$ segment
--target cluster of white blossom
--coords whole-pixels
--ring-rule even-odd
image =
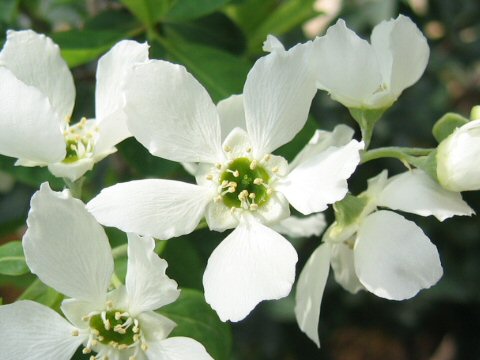
[[[132,135],[154,156],[182,163],[197,184],[161,179],[132,180],[104,189],[85,206],[68,191],[54,192],[45,183],[32,198],[23,245],[28,266],[39,279],[68,297],[60,306],[65,318],[47,307],[26,300],[0,307],[0,352],[10,359],[69,359],[81,344],[85,353],[95,352],[90,359],[211,359],[203,346],[190,338],[167,337],[176,324],[153,311],[177,299],[177,284],[165,275],[166,263],[154,253],[154,238],[161,241],[193,232],[204,217],[209,229],[220,232],[233,229],[212,253],[202,278],[206,300],[224,322],[243,320],[260,301],[287,297],[295,280],[297,252],[285,236],[319,235],[326,225],[321,212],[333,204],[336,220],[324,233],[322,244],[313,252],[298,279],[295,312],[300,328],[319,346],[318,327],[321,300],[331,265],[337,282],[352,293],[365,289],[382,298],[404,300],[435,284],[443,274],[438,251],[419,227],[391,209],[444,220],[455,215],[471,215],[475,212],[462,200],[460,191],[480,189],[479,168],[472,165],[479,153],[480,120],[468,121],[443,138],[437,149],[422,157],[398,149],[396,156],[410,165],[406,172],[388,178],[386,170],[369,181],[367,190],[356,196],[349,193],[347,181],[362,161],[366,161],[373,126],[406,88],[418,81],[428,63],[429,49],[425,38],[409,18],[402,16],[375,26],[369,43],[347,28],[341,19],[323,36],[287,50],[276,38],[269,36],[263,48],[270,53],[258,59],[248,74],[242,95],[233,95],[215,105],[204,88],[184,67],[162,60],[148,60],[148,45],[122,40],[98,61],[94,119],[71,121],[75,90],[70,72],[51,39],[30,31],[9,31],[6,44],[0,54],[0,153],[18,159],[17,166],[47,166],[54,176],[66,178],[69,185],[79,179],[99,161],[116,150],[115,145]],[[293,139],[306,123],[312,100],[319,88],[347,107],[361,128],[362,140],[353,140],[354,130],[339,124],[332,132],[318,130],[291,163],[273,152]],[[116,227],[128,234],[128,271],[125,284],[109,291],[114,265],[107,237],[99,224]],[[435,171],[429,173],[423,165],[432,159]],[[290,207],[302,214],[302,218],[290,215]]]

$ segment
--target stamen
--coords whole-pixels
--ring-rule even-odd
[[[249,168],[251,169],[249,170],[254,170],[257,166],[257,162],[256,160],[252,160],[252,163],[251,161]]]
[[[233,149],[229,146],[227,144],[224,148],[224,151],[227,152],[231,152],[232,150]]]
[[[267,154],[262,158],[262,162],[268,162],[271,158],[271,154]]]
[[[211,181],[212,179],[213,181],[213,176],[214,175],[210,174],[206,176],[206,179]]]
[[[232,171],[234,170],[228,169],[226,171],[232,174],[233,174],[234,177],[239,177],[239,175],[240,175],[238,170]]]
[[[72,331],[72,336],[79,336],[79,331],[76,329]]]
[[[247,153],[251,153],[252,152],[252,148],[250,147],[249,146],[246,150]]]
[[[219,171],[222,167],[223,166],[219,163],[216,163],[215,166]]]
[[[279,168],[280,167],[276,166],[272,168],[272,172],[274,173],[278,173],[279,172]]]
[[[260,185],[264,183],[263,179],[261,178],[255,178],[254,180],[254,184],[256,185]]]

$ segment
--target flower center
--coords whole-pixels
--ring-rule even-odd
[[[258,164],[256,160],[252,160],[245,157],[235,159],[231,162],[226,170],[220,175],[220,181],[222,190],[221,194],[224,204],[229,207],[240,208],[255,210],[267,203],[270,197],[270,191],[268,185],[270,177],[266,169],[262,166]]]
[[[93,155],[95,141],[98,134],[98,130],[89,124],[86,118],[82,118],[80,122],[72,126],[70,126],[64,131],[64,135],[66,143],[66,156],[63,162],[66,163],[72,163],[80,159],[90,157]]]
[[[111,310],[92,316],[89,322],[90,327],[98,332],[97,339],[101,344],[111,344],[115,343],[119,345],[124,345],[128,346],[134,344],[136,337],[135,335],[139,333],[138,321],[134,320],[128,313],[117,310]]]
[[[82,317],[83,321],[88,322],[90,329],[88,340],[82,352],[89,355],[92,351],[97,351],[97,355],[89,357],[90,359],[97,360],[107,360],[113,351],[129,349],[133,354],[128,359],[136,359],[141,350],[146,351],[148,347],[146,343],[137,319],[133,317],[127,312],[113,308],[113,302],[107,301],[107,310],[101,311],[94,311]],[[73,335],[78,336],[80,331],[76,330]]]

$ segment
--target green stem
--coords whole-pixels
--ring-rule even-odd
[[[361,159],[362,164],[376,159],[389,157],[390,158],[396,158],[402,161],[406,161],[410,163],[418,156],[428,156],[431,152],[436,150],[431,148],[414,148],[392,147],[383,147],[363,152]]]
[[[112,274],[111,282],[116,289],[117,289],[121,286],[123,285],[123,284],[115,273]]]
[[[64,181],[66,185],[69,189],[73,197],[78,198],[76,199],[81,199],[82,192],[83,186],[85,179],[83,176],[81,177],[75,181],[71,181],[71,180],[67,178],[63,178]]]

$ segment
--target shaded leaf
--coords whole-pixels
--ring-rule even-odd
[[[173,331],[170,336],[184,336],[193,338],[202,343],[213,358],[217,360],[225,360],[230,359],[231,345],[232,341],[229,325],[220,321],[217,315],[205,301],[202,293],[198,291],[189,289],[182,289],[179,299],[173,303],[162,308],[158,311],[177,323],[177,327]]]
[[[231,0],[182,0],[180,1],[176,1],[171,8],[166,17],[170,20],[174,20],[178,21],[198,18],[205,15],[213,12]]]
[[[0,246],[0,274],[15,276],[22,275],[28,273],[29,269],[25,261],[22,244],[21,241],[12,241]]]

